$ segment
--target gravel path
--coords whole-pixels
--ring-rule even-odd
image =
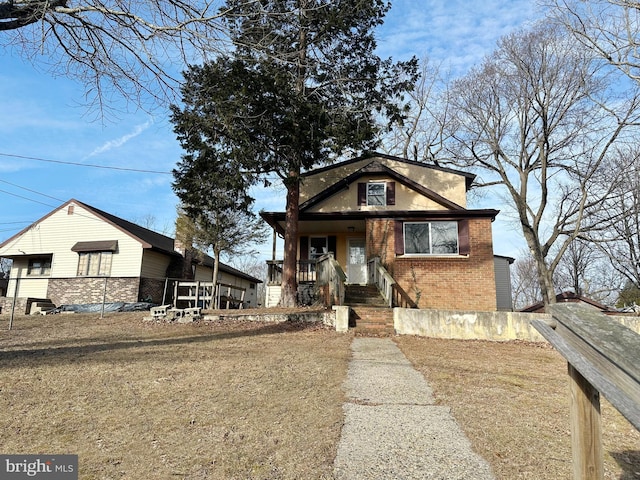
[[[495,480],[488,463],[472,450],[469,442],[452,416],[448,407],[435,405],[431,389],[421,374],[417,372],[391,339],[356,337],[352,344],[353,357],[350,363],[345,388],[350,400],[344,405],[345,419],[334,467],[334,479],[339,480],[399,479],[478,480]]]

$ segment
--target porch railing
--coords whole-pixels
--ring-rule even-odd
[[[316,284],[319,297],[325,307],[330,307],[334,305],[344,305],[346,276],[342,268],[334,258],[332,253],[328,253],[318,258],[316,266],[317,272],[317,279]]]
[[[298,260],[296,269],[297,283],[311,283],[316,281],[317,274],[316,269],[316,260]],[[269,285],[280,285],[282,282],[283,260],[269,260],[267,262],[268,270],[267,281]]]
[[[418,308],[417,304],[412,300],[409,296],[397,283],[391,275],[382,264],[379,257],[375,257],[368,260],[367,264],[368,278],[368,283],[376,285],[383,296],[389,307]]]

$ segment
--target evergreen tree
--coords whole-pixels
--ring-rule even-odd
[[[359,153],[376,147],[381,117],[392,123],[403,119],[402,94],[410,89],[416,79],[416,60],[394,63],[390,59],[384,60],[375,55],[374,28],[380,24],[390,5],[380,0],[286,0],[251,2],[229,0],[225,7],[229,13],[226,18],[235,49],[202,66],[191,66],[185,74],[181,105],[172,107],[172,121],[182,145],[192,158],[208,158],[214,170],[221,168],[231,173],[232,182],[239,188],[243,187],[245,199],[248,186],[260,181],[268,183],[267,174],[277,174],[287,189],[282,296],[282,306],[293,306],[296,301],[296,263],[300,174],[318,164],[326,164],[347,153]],[[190,178],[203,174],[198,169],[207,167],[184,158],[175,174],[186,185]],[[188,193],[193,198],[208,193]]]

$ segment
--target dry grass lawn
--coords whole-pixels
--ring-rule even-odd
[[[442,340],[402,336],[395,339],[407,357],[425,377],[432,387],[439,403],[450,406],[453,414],[472,442],[475,450],[491,463],[498,478],[506,480],[516,479],[555,480],[572,478],[567,368],[564,359],[551,347],[519,342],[501,343],[494,342]],[[605,478],[620,480],[640,479],[640,434],[609,404],[601,398],[605,463]]]
[[[308,324],[273,325],[230,322],[223,324],[154,324],[141,322],[142,314],[110,314],[101,320],[95,315],[75,315],[17,318],[12,331],[0,330],[0,443],[3,454],[64,453],[78,454],[81,479],[310,479],[331,478],[332,465],[343,419],[343,384],[349,357],[349,336]]]
[[[341,334],[315,325],[292,323],[276,325],[231,321],[185,325],[142,323],[142,313],[116,314],[99,319],[97,315],[61,315],[45,317],[17,317],[12,331],[6,331],[7,315],[0,316],[0,453],[78,453],[81,479],[329,479],[343,420],[343,384],[350,355],[351,334]],[[499,479],[570,480],[571,476],[566,363],[552,348],[520,343],[440,340],[412,337],[394,337],[403,352],[426,377],[440,403],[449,406],[476,448],[492,465]],[[603,400],[606,478],[621,480],[640,479],[640,434]]]

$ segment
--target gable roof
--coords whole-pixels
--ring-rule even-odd
[[[464,210],[463,207],[449,200],[432,190],[419,184],[376,160],[373,160],[360,169],[347,176],[331,185],[320,193],[301,204],[299,208],[301,213],[333,195],[363,176],[382,175],[390,177],[416,191],[426,197],[452,210]]]
[[[175,243],[174,239],[167,236],[140,226],[109,213],[74,199],[70,199],[30,225],[0,244],[1,248],[18,238],[34,226],[72,204],[78,205],[141,243],[143,248],[157,251],[165,254],[182,258],[181,254],[174,249]],[[235,276],[257,283],[263,283],[262,280],[245,273],[221,262],[219,266],[220,270]],[[101,244],[100,249],[115,249],[113,240],[98,242],[77,242],[71,250],[82,251],[90,244],[90,249],[95,249],[97,244]],[[203,253],[203,259],[197,262],[209,267],[213,267],[213,258]]]
[[[367,152],[361,156],[341,162],[310,170],[301,174],[302,177],[313,175],[331,170],[338,167],[347,166],[351,164],[356,163],[369,158],[373,158],[377,157],[392,160],[410,165],[424,167],[443,172],[459,175],[465,177],[466,190],[469,190],[473,183],[477,175],[471,173],[445,167],[442,167],[436,164],[430,164],[395,156],[377,152]]]
[[[172,255],[181,255],[174,250],[174,239],[140,226],[111,214],[74,199],[71,199],[50,212],[0,244],[0,249],[16,239],[35,226],[59,211],[73,204],[80,206],[107,223],[108,223],[141,243],[143,248],[152,249]]]

